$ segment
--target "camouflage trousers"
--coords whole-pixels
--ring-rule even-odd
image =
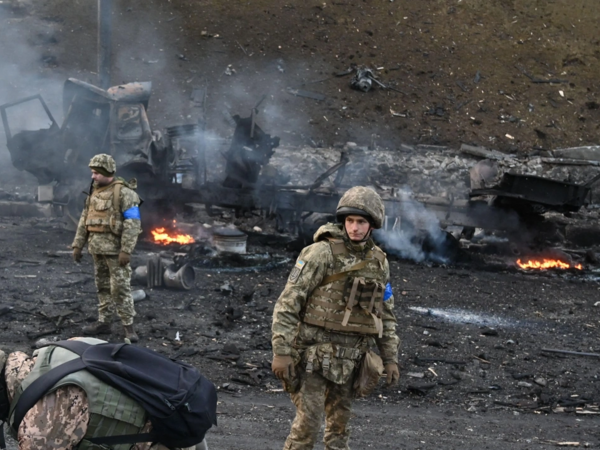
[[[297,393],[291,394],[291,398],[296,407],[296,416],[292,424],[291,430],[284,445],[284,450],[313,450],[323,419],[323,411],[325,414],[325,425],[324,438],[325,450],[348,450],[349,433],[347,429],[347,424],[351,416],[351,405],[353,397],[353,376],[345,384],[337,384],[314,372],[310,373],[303,372],[301,376],[301,387]]]
[[[111,322],[115,309],[122,322],[125,326],[133,324],[133,319],[136,314],[130,286],[132,270],[130,264],[123,266],[118,265],[118,255],[105,255],[93,254],[95,273],[95,280],[98,296],[99,303],[98,308],[99,321],[106,322]]]

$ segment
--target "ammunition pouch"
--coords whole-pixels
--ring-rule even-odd
[[[362,260],[349,267],[340,259],[340,255],[349,256],[349,251],[343,240],[339,239],[328,238],[335,264],[334,273],[323,278],[320,284],[310,295],[302,315],[303,323],[321,327],[331,331],[383,337],[383,325],[382,314],[385,285],[380,282],[380,278],[377,273],[382,274],[386,256],[379,248],[370,249]],[[360,276],[367,273],[368,277]]]
[[[382,336],[383,332],[382,316],[384,285],[361,277],[348,277],[343,284],[338,281],[331,284],[330,291],[319,287],[315,290],[309,299],[306,311],[308,315],[303,318],[304,322],[312,325],[321,326],[326,329],[330,330]]]
[[[85,228],[88,232],[101,233],[107,233],[111,231],[109,226],[103,225],[89,225]]]
[[[86,225],[87,232],[104,233],[112,233],[119,236],[123,233],[123,218],[119,207],[121,187],[124,185],[120,180],[106,187],[95,190],[86,203],[88,210]],[[112,200],[110,198],[105,198],[107,192],[112,191]]]
[[[370,350],[368,350],[362,358],[358,372],[353,385],[354,391],[354,396],[357,398],[368,396],[377,386],[380,378],[384,370],[383,362],[380,356]]]
[[[303,361],[306,373],[318,373],[327,379],[337,384],[345,384],[354,374],[358,362],[363,354],[362,350],[358,348],[342,347],[330,342],[310,346],[305,351],[303,357]]]

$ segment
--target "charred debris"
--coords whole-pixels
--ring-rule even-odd
[[[330,219],[341,195],[351,183],[344,184],[352,147],[342,150],[338,161],[309,183],[291,184],[287,175],[269,164],[281,140],[264,131],[258,124],[260,108],[265,96],[252,108],[249,116],[231,115],[235,127],[229,147],[218,154],[224,162],[222,174],[214,174],[213,164],[215,141],[206,137],[204,120],[169,127],[163,132],[151,128],[147,113],[152,83],[138,82],[102,89],[71,77],[65,82],[63,94],[63,123],[57,122],[40,94],[0,106],[0,112],[13,165],[34,175],[39,182],[37,207],[29,207],[10,201],[0,202],[0,214],[62,216],[71,226],[76,223],[89,185],[87,162],[96,153],[110,153],[117,161],[120,177],[137,180],[138,191],[145,202],[145,230],[167,223],[188,204],[201,204],[209,214],[215,207],[233,210],[235,218],[251,214],[274,220],[276,232],[299,237],[300,246],[308,242],[318,226]],[[500,174],[497,162],[511,156],[464,144],[460,151],[481,160],[470,169],[470,191],[462,198],[446,195],[416,199],[404,189],[377,187],[384,198],[387,215],[384,228],[377,237],[389,253],[417,260],[452,262],[460,253],[459,239],[471,240],[475,235],[505,236],[513,255],[543,251],[558,230],[543,216],[547,212],[570,215],[590,203],[592,186],[600,177],[596,175],[583,183],[566,182],[512,171]],[[23,108],[32,108],[49,124],[46,128],[27,129],[21,120]],[[179,272],[190,259],[197,258],[199,250],[196,245],[174,270],[180,286],[190,285],[189,271]],[[158,262],[147,269],[148,285],[157,285],[167,269]],[[352,83],[378,82],[368,69],[357,71]],[[194,90],[194,101],[203,107],[206,90]]]

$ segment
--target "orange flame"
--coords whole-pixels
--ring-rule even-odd
[[[584,269],[581,264],[572,265],[568,263],[558,260],[547,259],[537,260],[529,260],[526,262],[522,262],[520,258],[516,262],[518,266],[524,269],[529,269],[544,270],[554,268],[565,269],[574,268],[580,270]]]
[[[189,244],[195,242],[194,238],[190,235],[184,234],[179,234],[169,235],[164,227],[162,228],[157,228],[151,231],[155,242],[165,245],[172,243],[185,244]]]

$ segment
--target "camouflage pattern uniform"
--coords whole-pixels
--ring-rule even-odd
[[[139,207],[140,199],[130,185],[117,177],[109,186],[95,187],[87,200],[79,221],[72,248],[83,248],[87,242],[89,252],[93,257],[95,269],[95,279],[99,302],[98,310],[99,322],[110,323],[115,309],[124,326],[132,325],[135,313],[130,284],[132,270],[129,263],[121,267],[118,261],[118,255],[122,252],[130,255],[133,251],[141,230],[141,223],[138,209],[138,218],[128,218],[122,215],[127,211],[134,210]],[[116,168],[114,161],[109,155],[96,155],[90,163],[90,168],[107,167],[109,172],[115,172]],[[113,199],[115,191],[120,191],[118,202]]]
[[[17,438],[20,450],[70,450],[76,448],[87,431],[89,419],[88,403],[86,392],[80,387],[73,385],[66,385],[59,388],[41,398],[26,414],[19,427]],[[18,387],[31,371],[36,361],[36,357],[30,357],[22,352],[12,352],[6,359],[5,379],[7,386],[9,401],[13,400]],[[169,450],[161,444],[137,443],[132,446],[131,450]],[[149,420],[141,432],[147,432],[152,428]],[[192,450],[193,447],[180,450]]]
[[[343,225],[328,224],[321,227],[314,236],[315,243],[307,247],[302,251],[276,304],[273,315],[272,334],[273,354],[279,356],[293,356],[298,385],[286,386],[296,407],[296,416],[283,449],[304,450],[313,450],[325,411],[325,424],[324,441],[326,450],[348,450],[348,434],[347,425],[350,418],[354,376],[361,356],[371,347],[377,344],[384,364],[397,363],[399,339],[396,333],[396,319],[393,312],[394,300],[391,294],[385,297],[379,315],[379,328],[366,316],[350,319],[346,326],[341,326],[338,314],[342,314],[346,305],[343,298],[336,298],[335,285],[346,280],[323,283],[333,274],[336,267],[346,270],[365,260],[367,263],[359,269],[346,274],[346,278],[373,280],[380,286],[386,286],[389,279],[389,266],[384,254],[369,237],[364,246],[350,241],[343,229]],[[379,260],[375,254],[384,255]]]

